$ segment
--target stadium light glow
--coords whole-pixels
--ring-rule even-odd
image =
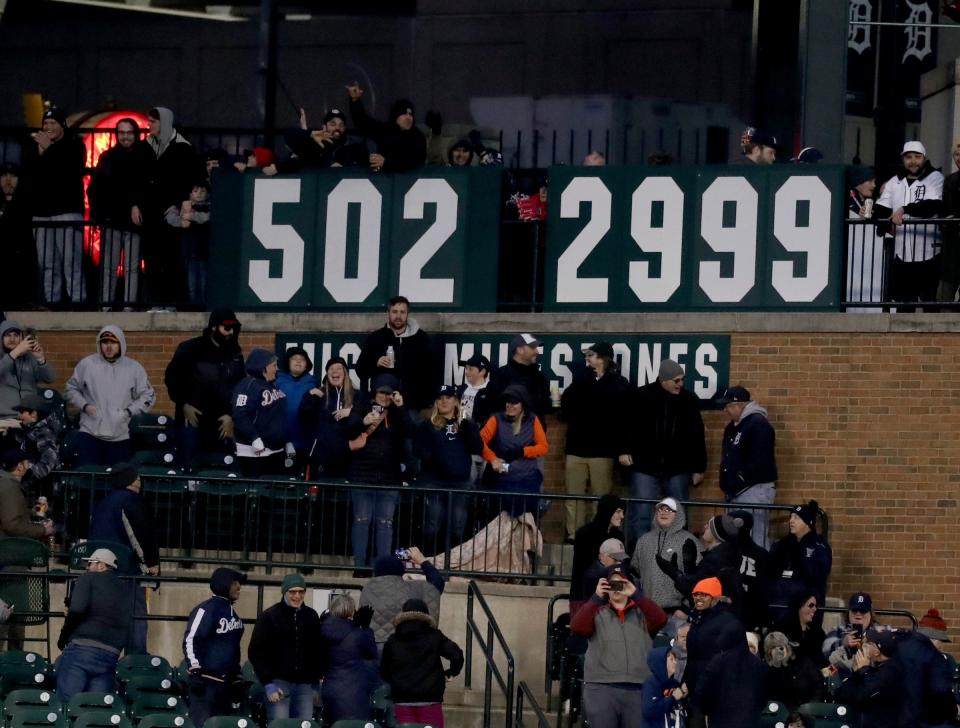
[[[147,5],[133,5],[123,4],[106,0],[48,0],[52,2],[75,5],[154,14],[224,22],[247,22],[247,18],[224,14],[217,14],[193,11],[154,7]]]

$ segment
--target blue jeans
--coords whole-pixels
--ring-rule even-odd
[[[73,695],[82,692],[113,692],[115,685],[115,673],[119,655],[109,651],[89,646],[79,646],[70,642],[60,656],[57,669],[57,694],[62,703],[67,703]]]
[[[393,518],[398,499],[397,491],[362,490],[351,493],[351,500],[353,507],[353,521],[351,535],[355,566],[363,567],[368,565],[368,553],[370,522],[372,518],[376,521],[374,530],[375,550],[375,557],[391,555],[393,528]]]
[[[729,499],[729,503],[744,503],[773,504],[775,499],[776,487],[774,483],[764,483],[754,485]],[[752,531],[752,540],[758,545],[769,550],[770,544],[768,533],[769,510],[743,508],[752,514],[754,521]]]
[[[660,478],[648,474],[635,471],[630,472],[630,498],[660,499],[671,496],[679,501],[684,501],[688,500],[690,478],[690,474],[681,474]],[[642,536],[650,530],[651,526],[654,504],[650,503],[631,503],[628,508],[627,521],[627,534],[628,543],[632,546]]]
[[[431,550],[434,554],[443,552],[447,547],[459,544],[463,541],[469,507],[469,496],[457,492],[473,490],[474,484],[472,480],[461,482],[427,481],[426,486],[446,489],[451,493],[429,493],[424,496],[424,516],[423,535],[424,547]],[[450,507],[449,532],[447,532],[447,510],[448,502]]]
[[[283,692],[284,698],[275,703],[266,702],[266,715],[268,720],[292,718],[307,720],[312,720],[314,711],[314,687],[310,684],[304,684],[292,683],[284,680],[274,679],[272,684]]]

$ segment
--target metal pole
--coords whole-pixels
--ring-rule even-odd
[[[260,18],[258,38],[258,71],[261,76],[261,92],[258,105],[265,137],[265,146],[272,148],[274,140],[274,133],[276,110],[277,66],[277,26],[278,18],[275,0],[260,0]]]
[[[473,583],[468,584],[467,601],[466,632],[465,666],[466,666],[464,679],[465,689],[471,689],[472,666],[473,634],[471,625],[473,624],[473,609],[474,603],[473,596]]]

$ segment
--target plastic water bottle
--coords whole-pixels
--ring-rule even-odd
[[[394,360],[395,352],[394,347],[391,345],[386,348],[386,355],[390,360],[389,368],[393,368],[395,364],[395,358]]]

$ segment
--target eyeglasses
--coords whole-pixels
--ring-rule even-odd
[[[656,508],[656,513],[674,513],[673,509],[665,505],[661,505]]]

